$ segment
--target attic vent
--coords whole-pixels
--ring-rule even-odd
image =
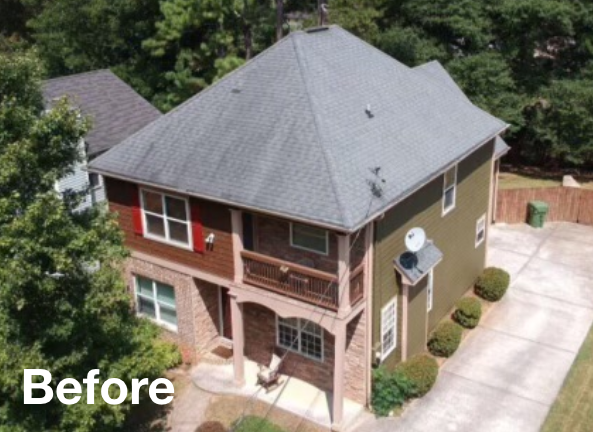
[[[241,93],[241,89],[235,88],[234,88],[230,91],[235,94]]]
[[[329,30],[331,28],[328,26],[318,26],[320,27],[316,27],[310,28],[305,30],[306,33],[315,33]]]

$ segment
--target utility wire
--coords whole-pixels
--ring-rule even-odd
[[[286,383],[281,387],[280,391],[266,412],[263,418],[265,421],[275,406],[297,370],[302,362],[296,362],[293,368],[287,376]],[[316,303],[303,329],[299,328],[297,336],[293,340],[290,345],[291,350],[294,347],[302,333],[312,321],[313,316],[318,308],[322,309],[321,316],[316,324],[319,325],[327,313],[329,309],[322,308]],[[262,388],[258,388],[249,398],[245,403],[245,407],[239,419],[231,427],[230,432],[234,432],[244,420],[248,410],[252,405],[255,398]],[[377,194],[376,189],[376,184],[370,180],[371,196],[367,210],[364,218],[366,219],[370,213],[373,201],[373,199],[382,195],[382,189],[381,194]],[[351,243],[349,247],[349,257],[363,229],[360,229]],[[329,283],[323,293],[320,295],[319,299],[326,298],[329,290],[336,281]],[[278,370],[283,363],[286,357],[289,353],[290,349],[284,347],[285,351],[278,366]],[[337,286],[339,288],[348,271],[345,271],[342,275],[338,275]],[[338,307],[341,305],[343,300],[344,290],[339,298]],[[371,171],[378,177],[379,167]],[[337,313],[332,320],[332,328],[337,318]],[[324,338],[325,330],[320,337]],[[348,285],[347,289],[351,289]],[[297,430],[301,423],[297,426]],[[382,180],[383,184],[386,181]],[[369,271],[369,269],[364,270]]]

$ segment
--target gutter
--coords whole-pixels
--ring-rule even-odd
[[[368,223],[380,217],[380,216],[394,207],[437,178],[442,175],[450,168],[466,158],[475,151],[497,136],[502,134],[512,125],[506,124],[504,128],[490,136],[479,144],[473,147],[444,168],[428,178],[424,181],[394,202],[383,208],[375,212],[353,228],[351,232],[356,232]]]
[[[98,169],[91,167],[87,167],[87,171],[128,182],[134,182],[141,185],[174,193],[184,193],[191,197],[210,201],[236,208],[243,210],[255,211],[267,215],[287,219],[291,219],[297,222],[315,226],[333,231],[350,234],[358,231],[366,225],[394,207],[443,174],[447,169],[463,160],[475,151],[497,136],[505,132],[511,126],[507,123],[504,128],[490,136],[466,152],[444,168],[428,178],[424,181],[394,202],[385,207],[378,210],[358,224],[351,228],[311,220],[288,214],[258,208],[207,195],[194,193],[187,190],[181,190],[112,173],[108,171]]]
[[[87,167],[87,171],[99,174],[103,176],[137,184],[155,189],[158,189],[177,194],[185,194],[191,197],[210,201],[236,208],[244,210],[256,211],[263,214],[284,219],[290,219],[300,223],[316,226],[321,228],[346,234],[352,232],[344,227],[310,220],[291,215],[280,213],[240,204],[230,201],[184,190],[177,189],[124,176],[91,167]]]

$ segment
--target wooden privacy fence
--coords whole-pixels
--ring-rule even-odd
[[[579,223],[593,226],[593,190],[569,187],[553,187],[550,188],[508,189],[498,190],[495,222],[520,223],[528,221],[528,202],[535,200],[543,201],[549,204],[549,212],[546,221],[563,221]]]

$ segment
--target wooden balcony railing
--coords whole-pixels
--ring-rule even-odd
[[[338,280],[336,275],[249,251],[241,251],[243,261],[244,273],[244,282],[253,285],[332,310],[337,310],[339,306],[339,297]],[[351,305],[353,305],[364,297],[363,273],[363,266],[359,266],[352,273],[350,284]]]
[[[353,307],[356,304],[364,298],[364,263],[362,263],[351,272],[350,279],[350,302]]]

